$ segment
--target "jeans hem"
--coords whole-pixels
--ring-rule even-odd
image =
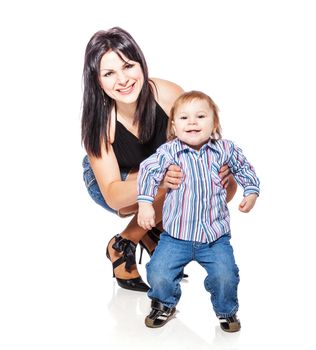
[[[238,309],[238,306],[236,306],[233,310],[232,312],[228,313],[216,313],[216,316],[219,318],[227,318],[233,316],[237,313]]]
[[[171,309],[171,308],[175,308],[177,304],[177,303],[175,304],[165,303],[158,299],[153,297],[148,297],[153,301],[157,301],[163,305],[164,306]]]

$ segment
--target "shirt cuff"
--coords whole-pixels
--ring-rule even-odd
[[[137,201],[140,202],[142,202],[153,203],[154,199],[155,198],[147,195],[138,195],[137,197]]]
[[[259,187],[255,186],[247,186],[246,188],[245,186],[244,193],[244,197],[245,197],[251,194],[257,194],[259,196],[260,191]]]

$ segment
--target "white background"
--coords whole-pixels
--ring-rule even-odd
[[[316,64],[315,41],[316,25],[313,1],[250,1],[136,1],[11,1],[1,7],[0,24],[1,208],[0,279],[0,349],[122,349],[162,348],[169,349],[257,349],[277,348],[300,349],[315,348],[315,238],[314,137]],[[145,54],[151,76],[174,81],[186,90],[197,89],[207,92],[219,104],[224,137],[235,141],[254,165],[262,183],[262,192],[254,210],[246,215],[236,210],[243,194],[240,189],[231,204],[233,244],[241,273],[239,294],[242,329],[240,335],[223,335],[219,329],[203,285],[204,271],[194,264],[188,266],[189,280],[183,283],[183,296],[179,304],[177,318],[159,331],[145,329],[143,319],[150,307],[146,295],[120,290],[111,278],[111,267],[105,256],[105,247],[108,240],[123,229],[126,222],[109,214],[93,203],[86,193],[82,179],[81,162],[84,152],[80,142],[80,121],[82,89],[82,71],[85,46],[93,33],[117,25],[132,33]],[[145,279],[143,264],[139,269]]]

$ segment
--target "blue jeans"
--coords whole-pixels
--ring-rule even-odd
[[[239,281],[239,271],[234,258],[232,246],[230,244],[230,235],[228,234],[222,236],[212,243],[202,243],[175,239],[165,232],[161,234],[159,243],[150,261],[146,266],[147,272],[147,279],[151,287],[148,293],[149,298],[158,300],[164,305],[168,307],[173,307],[177,305],[181,295],[180,283],[184,267],[191,261],[197,261],[206,270],[207,274],[204,283],[205,288],[211,295],[211,301],[215,312],[218,317],[228,317],[234,315],[238,309],[237,288]]]
[[[105,201],[102,195],[91,167],[87,156],[85,156],[82,163],[83,169],[83,177],[86,187],[91,198],[98,204],[108,211],[117,214],[117,211],[111,208]],[[128,172],[129,171],[121,171],[121,178],[123,182],[127,178]]]

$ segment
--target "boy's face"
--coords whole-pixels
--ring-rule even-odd
[[[205,100],[195,99],[191,101],[183,104],[178,107],[175,111],[173,125],[176,136],[182,141],[187,144],[194,149],[199,150],[204,144],[208,142],[214,129],[214,122],[213,111]]]

